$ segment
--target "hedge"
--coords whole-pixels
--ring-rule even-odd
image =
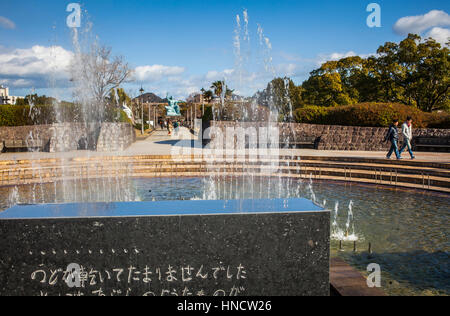
[[[394,119],[398,119],[403,122],[410,115],[413,119],[415,127],[422,128],[428,127],[433,128],[450,128],[450,114],[446,112],[440,113],[428,113],[407,105],[388,103],[365,103],[356,105],[332,107],[308,106],[295,110],[295,118],[297,122],[302,123],[325,125],[360,126],[367,127],[388,127]]]
[[[429,115],[428,116],[427,127],[431,128],[448,129],[450,128],[450,114],[448,113],[435,113],[429,114],[431,113],[425,113]]]
[[[0,126],[17,126],[36,125],[51,124],[59,122],[83,122],[82,110],[80,106],[75,104],[63,104],[57,108],[60,110],[57,112],[55,106],[45,105],[40,105],[34,106],[31,110],[29,105],[0,105]],[[109,108],[105,114],[105,122],[131,122],[123,111],[116,108]]]

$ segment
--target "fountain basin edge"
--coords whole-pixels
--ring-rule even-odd
[[[271,200],[195,201],[179,201],[32,205],[16,206],[0,214],[0,247],[2,254],[0,261],[0,295],[117,295],[154,296],[169,295],[266,296],[329,295],[330,212],[305,199],[276,199]],[[71,263],[82,268],[83,282],[71,288],[67,282],[67,268]]]

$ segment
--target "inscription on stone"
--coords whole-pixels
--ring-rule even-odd
[[[0,295],[61,296],[254,296],[277,295],[329,295],[329,213],[304,200],[261,201],[196,201],[90,204],[76,205],[18,206],[0,214]]]

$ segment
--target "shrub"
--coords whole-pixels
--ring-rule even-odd
[[[140,131],[142,127],[143,126],[139,123],[135,124],[134,127],[135,129]],[[149,130],[151,128],[149,124],[145,123],[144,126],[144,130]]]
[[[446,129],[450,129],[450,113],[446,112],[442,112],[440,113],[430,113],[428,114],[427,127],[432,128]]]
[[[328,113],[330,108],[321,106],[305,106],[307,107],[300,108],[296,110],[294,115],[297,122],[305,123],[310,122],[324,122],[322,123],[320,124],[327,124],[329,123],[324,123],[326,122]]]
[[[401,104],[385,103],[364,103],[356,105],[334,107],[330,108],[328,107],[308,106],[295,110],[295,118],[297,122],[302,123],[326,125],[361,126],[368,127],[388,127],[394,119],[398,119],[403,122],[409,115],[413,118],[415,127],[421,128],[424,127],[450,128],[450,114],[445,112],[437,114],[437,113],[430,114],[413,107]]]
[[[4,105],[0,105],[0,126],[18,126],[31,125],[33,123],[29,114],[30,110],[29,106],[24,106]]]
[[[83,122],[82,110],[79,104],[62,103],[58,108],[58,112],[56,111],[56,107],[49,105],[37,105],[32,108],[28,105],[0,105],[0,126],[14,126],[37,125],[51,124],[59,122]],[[127,116],[123,111],[116,108],[109,108],[105,114],[105,120],[108,122],[124,122],[131,123]]]

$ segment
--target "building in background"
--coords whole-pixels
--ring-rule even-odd
[[[13,105],[15,105],[18,99],[23,97],[11,96],[9,94],[9,88],[2,85],[0,85],[0,105],[8,104]]]

